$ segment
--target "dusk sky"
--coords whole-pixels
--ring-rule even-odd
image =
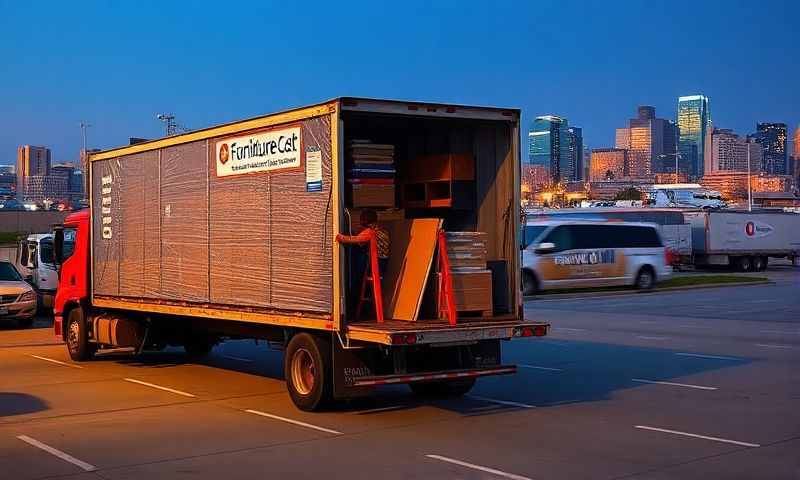
[[[793,132],[800,121],[800,1],[756,1],[496,2],[257,2],[241,4],[236,2],[31,2],[0,0],[0,163],[14,163],[18,144],[51,146],[54,161],[76,161],[80,145],[80,120],[89,121],[89,147],[106,148],[126,144],[130,136],[154,138],[164,134],[156,113],[174,113],[181,125],[194,129],[347,95],[517,107],[522,109],[525,129],[534,115],[557,114],[584,128],[584,143],[594,148],[613,146],[615,128],[625,125],[640,104],[655,105],[658,117],[674,119],[678,96],[701,93],[710,97],[714,125],[749,134],[757,121],[786,122]]]

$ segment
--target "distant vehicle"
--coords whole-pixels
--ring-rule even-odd
[[[36,294],[29,284],[24,281],[22,277],[12,263],[5,261],[0,261],[0,320],[12,319],[17,321],[21,327],[31,327],[37,307],[37,301]]]
[[[27,275],[29,281],[38,294],[39,304],[42,308],[51,308],[58,285],[59,280],[54,255],[53,234],[31,234],[21,241],[18,250],[18,264]],[[73,237],[64,239],[64,249],[71,250],[73,246]]]
[[[656,207],[683,207],[709,209],[714,209],[723,208],[727,206],[720,193],[703,188],[698,184],[669,184],[665,185],[655,185],[650,195]]]
[[[14,199],[8,199],[0,204],[0,209],[7,211],[22,211],[26,209],[18,200]]]
[[[667,252],[656,225],[645,223],[608,222],[590,221],[551,221],[532,221],[525,225],[523,239],[523,263],[522,278],[524,295],[531,295],[541,290],[567,288],[579,288],[624,285],[630,285],[643,290],[652,289],[658,281],[670,278],[673,269],[668,265]]]

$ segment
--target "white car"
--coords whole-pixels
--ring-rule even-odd
[[[37,294],[29,284],[23,280],[19,273],[12,263],[5,261],[0,261],[0,322],[7,319],[16,320],[21,327],[28,327],[32,325],[37,308]]]
[[[667,252],[657,226],[649,223],[586,221],[532,221],[525,225],[523,236],[524,241],[522,271],[524,295],[531,295],[540,290],[568,288],[578,288],[631,285],[639,289],[652,289],[658,281],[669,278],[672,273]]]

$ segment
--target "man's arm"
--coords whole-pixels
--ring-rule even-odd
[[[336,238],[337,242],[347,244],[359,244],[368,243],[371,239],[373,234],[372,229],[368,228],[364,228],[359,234],[354,236],[339,234],[337,234]]]

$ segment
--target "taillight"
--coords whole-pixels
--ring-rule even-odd
[[[397,334],[392,336],[392,345],[414,345],[417,341],[417,337],[415,333],[410,333],[408,334]]]

